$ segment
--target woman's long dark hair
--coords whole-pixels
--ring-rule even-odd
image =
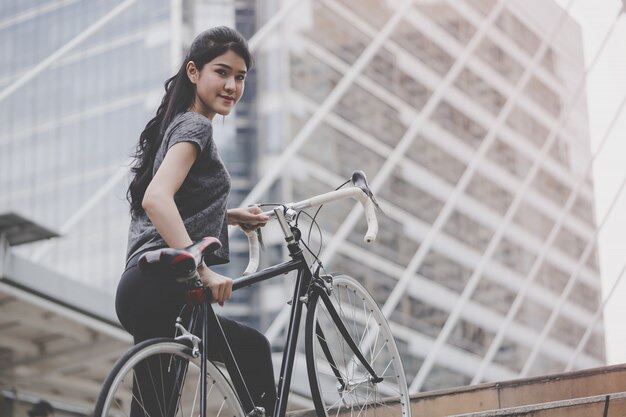
[[[195,85],[188,79],[186,66],[189,61],[193,61],[199,72],[206,63],[231,50],[241,57],[244,61],[248,70],[253,66],[253,60],[245,39],[236,30],[222,26],[207,30],[198,35],[191,44],[189,51],[176,75],[165,81],[165,94],[157,110],[155,117],[149,121],[140,135],[139,141],[134,155],[135,160],[131,170],[133,178],[127,191],[127,198],[130,204],[131,214],[136,215],[143,212],[142,201],[146,190],[153,176],[154,159],[162,141],[164,133],[171,121],[179,114],[188,110],[193,104],[195,97]]]

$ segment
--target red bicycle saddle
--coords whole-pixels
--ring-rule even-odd
[[[177,279],[181,278],[186,279],[194,276],[196,270],[204,259],[222,246],[217,238],[213,237],[206,237],[201,240],[183,249],[167,248],[163,248],[147,252],[140,256],[138,263],[139,267],[143,274],[149,275],[156,273],[170,275]]]

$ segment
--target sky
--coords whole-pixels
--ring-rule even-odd
[[[626,264],[626,191],[618,192],[622,183],[626,177],[626,109],[623,109],[611,130],[606,143],[598,153],[593,168],[593,176],[596,199],[596,220],[598,225],[605,222],[598,236],[598,240],[603,293],[603,300],[608,297],[609,291],[620,275]],[[597,63],[587,78],[587,92],[592,154],[596,152],[600,144],[626,95],[626,14],[622,13],[617,25]],[[623,6],[622,0],[575,0],[570,9],[570,15],[582,26],[584,49],[586,61],[590,61],[598,50],[616,15]],[[613,295],[609,298],[604,311],[608,364],[626,363],[626,275],[619,282]],[[555,0],[565,8],[569,0]]]

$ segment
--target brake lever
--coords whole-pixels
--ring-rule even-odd
[[[351,179],[353,185],[361,189],[368,197],[374,205],[377,211],[385,215],[384,211],[382,209],[379,205],[368,184],[367,179],[364,172],[359,170],[353,172]]]

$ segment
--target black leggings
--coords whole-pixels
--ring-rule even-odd
[[[155,337],[175,337],[175,320],[184,305],[183,297],[187,287],[166,276],[153,276],[147,277],[142,274],[137,265],[139,254],[130,259],[118,285],[116,297],[116,309],[119,320],[126,330],[133,335],[135,344]],[[224,317],[218,317],[254,403],[265,408],[267,417],[273,415],[276,393],[271,356],[270,344],[264,335],[255,329]],[[209,344],[209,359],[222,361],[216,347]],[[217,329],[209,329],[209,340],[215,340]],[[234,387],[240,397],[245,395],[245,387]],[[133,413],[132,417],[140,414]]]

